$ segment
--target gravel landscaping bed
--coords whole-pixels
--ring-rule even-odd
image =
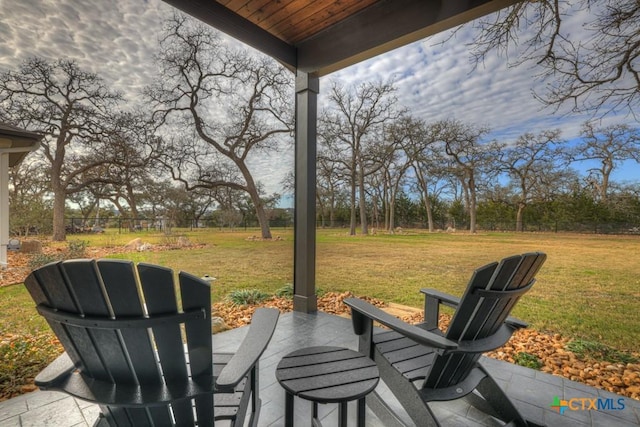
[[[533,368],[628,397],[640,400],[640,354],[615,354],[617,361],[596,358],[588,355],[581,355],[569,350],[571,341],[557,334],[548,334],[528,328],[517,331],[507,345],[485,355],[493,358]],[[230,329],[248,324],[252,314],[258,306],[240,306],[216,302],[213,306],[213,316],[219,316]],[[350,292],[337,294],[329,292],[318,298],[318,309],[324,312],[344,316],[350,316],[350,309],[343,303],[343,299],[355,296]],[[283,312],[292,311],[292,303],[291,299],[274,297],[263,302],[260,306],[274,307]],[[409,323],[417,323],[423,319],[423,312],[416,310],[413,314],[397,316]],[[390,307],[382,301],[366,297],[360,297],[385,310]],[[445,329],[450,319],[449,315],[441,314],[439,323]],[[394,314],[394,310],[389,311]]]
[[[507,345],[486,355],[493,358],[521,365],[566,378],[631,398],[640,400],[640,354],[623,353],[601,346],[594,348],[594,343],[584,343],[570,340],[558,334],[549,334],[528,328],[517,331]],[[4,331],[0,335],[0,401],[34,390],[33,376],[62,350],[52,333],[41,336],[24,336]],[[221,330],[238,327],[248,324],[252,314],[259,305],[277,308],[282,312],[292,311],[292,301],[288,298],[273,297],[257,305],[245,306],[223,302],[213,304],[213,315],[222,319],[215,327]],[[12,252],[9,256],[10,269],[3,271],[0,277],[0,286],[22,283],[28,272],[30,255]],[[342,301],[355,295],[349,292],[339,294],[329,292],[318,298],[318,309],[327,313],[344,316],[350,316],[349,308]],[[366,297],[361,297],[410,323],[422,321],[422,312],[416,309],[398,310],[382,301]],[[85,256],[99,258],[109,254],[122,253],[124,248],[88,248]],[[441,327],[446,328],[450,317],[443,314],[440,320]],[[165,250],[169,248],[156,247],[151,250]]]

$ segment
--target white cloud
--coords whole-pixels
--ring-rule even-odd
[[[400,102],[418,117],[428,121],[453,118],[478,125],[488,125],[492,130],[492,138],[513,139],[525,132],[537,132],[544,129],[562,128],[564,138],[571,139],[578,134],[580,126],[588,117],[584,115],[559,115],[548,109],[542,110],[540,103],[533,98],[531,90],[542,91],[545,83],[536,77],[536,70],[523,66],[509,69],[505,59],[494,55],[488,56],[480,67],[472,69],[467,43],[471,40],[473,30],[469,25],[451,38],[448,32],[409,45],[377,58],[360,63],[322,79],[320,89],[326,93],[331,79],[339,79],[343,84],[355,85],[361,82],[395,78]],[[52,60],[62,57],[76,59],[82,68],[96,72],[131,100],[139,99],[139,91],[152,80],[155,71],[152,59],[163,18],[172,13],[172,8],[158,0],[121,0],[88,2],[84,0],[0,0],[0,71],[14,69],[27,57],[37,55]],[[265,184],[268,192],[279,191],[280,180],[293,167],[292,152],[273,157],[252,159],[258,170],[258,179]],[[583,31],[584,16],[569,13],[564,22],[573,34]],[[611,117],[606,122],[623,121],[619,118]],[[631,125],[639,125],[624,118]],[[325,102],[321,92],[320,103]]]

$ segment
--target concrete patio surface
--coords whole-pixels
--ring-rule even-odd
[[[508,363],[483,357],[482,362],[526,417],[532,421],[552,427],[625,427],[640,426],[640,402],[565,379]],[[350,319],[322,313],[312,314],[286,313],[281,315],[275,334],[269,347],[261,359],[260,388],[262,403],[259,425],[266,427],[284,427],[284,391],[275,379],[275,368],[282,357],[292,351],[306,346],[333,345],[357,349],[357,339],[352,331]],[[48,426],[63,427],[91,426],[96,418],[99,411],[96,405],[81,401],[58,392],[37,391],[0,403],[0,427]],[[485,427],[501,425],[497,420],[480,412],[462,400],[452,402],[438,403],[431,405],[443,426]],[[238,328],[214,336],[215,351],[235,351],[246,332],[247,328]],[[295,426],[310,426],[311,403],[296,399],[295,408]],[[320,418],[325,427],[337,426],[337,405],[320,405]],[[413,425],[396,401],[381,382],[378,391],[398,412],[401,419],[409,425]],[[386,427],[371,411],[367,409],[367,427]],[[593,398],[600,402],[600,410],[580,409],[581,402],[590,402]],[[572,404],[560,412],[552,407],[555,397]],[[351,402],[349,408],[350,425],[355,425],[355,403]]]

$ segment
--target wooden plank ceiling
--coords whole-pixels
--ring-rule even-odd
[[[477,18],[513,4],[520,0],[163,0],[168,3],[278,60],[290,69],[322,76]]]
[[[304,40],[364,9],[380,0],[310,0],[216,0],[222,5],[261,28],[291,45],[295,45]]]

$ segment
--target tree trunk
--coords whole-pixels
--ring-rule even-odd
[[[65,209],[66,191],[58,185],[53,188],[54,193],[53,216],[53,232],[52,241],[66,241],[65,218]]]
[[[250,196],[255,208],[255,212],[261,229],[261,235],[263,239],[272,239],[272,237],[266,213],[256,185],[250,172],[246,166],[242,161],[236,161],[236,164],[241,171],[246,182],[247,191]]]
[[[126,187],[127,191],[127,201],[130,207],[131,214],[136,220],[139,216],[139,213],[137,209],[136,196],[134,191],[133,186],[132,186],[128,184]]]
[[[379,228],[379,213],[377,196],[373,195],[372,206],[372,226],[375,228]]]
[[[428,196],[428,194],[425,194],[424,203],[427,217],[428,225],[428,229],[430,233],[434,232],[434,226],[432,210],[431,206],[431,202]]]
[[[251,186],[248,190],[250,196],[255,207],[256,216],[258,220],[261,230],[261,235],[263,239],[271,239],[272,237],[266,213],[261,199],[255,186]]]
[[[326,223],[326,207],[322,200],[321,196],[317,191],[316,196],[316,201],[318,209],[316,210],[319,212],[320,218],[320,222],[321,228],[325,229]]]
[[[600,190],[600,197],[602,202],[606,205],[608,202],[608,194],[609,180],[610,176],[613,166],[607,163],[602,170],[602,184]]]
[[[523,230],[523,212],[525,207],[525,203],[519,203],[518,206],[516,217],[516,232],[522,232]]]
[[[360,198],[359,203],[360,207],[361,233],[364,235],[368,235],[368,228],[366,206],[366,202],[364,184],[364,174],[362,170],[359,177],[359,192]]]
[[[351,176],[352,180],[351,181],[351,191],[350,200],[351,204],[350,211],[350,235],[352,236],[356,235],[356,181],[355,170],[353,170]]]
[[[257,202],[260,203],[259,207],[256,207],[256,213],[261,229],[262,239],[273,239],[271,234],[267,216],[265,211],[260,201]]]
[[[329,217],[330,227],[333,228],[335,227],[335,201],[334,190],[332,189],[332,193],[330,200],[330,206]]]
[[[386,181],[384,184],[383,191],[383,195],[384,217],[384,228],[385,230],[389,230],[390,217],[389,212],[390,212],[389,193]]]
[[[434,226],[432,210],[431,206],[431,202],[429,198],[429,193],[427,185],[425,179],[424,179],[420,170],[418,167],[414,166],[414,171],[415,171],[421,194],[422,194],[424,204],[427,217],[428,227],[429,232],[434,232]]]
[[[475,186],[475,181],[472,174],[469,180],[468,190],[469,198],[469,215],[470,219],[469,230],[471,234],[475,234],[476,232],[477,205],[477,196]]]

